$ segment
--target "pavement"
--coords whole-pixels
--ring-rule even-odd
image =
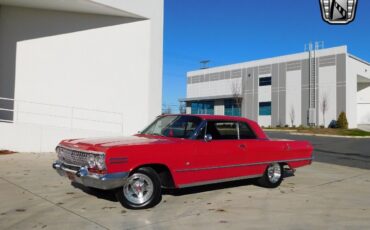
[[[269,229],[370,229],[370,171],[359,167],[351,167],[328,163],[315,162],[309,166],[298,169],[295,176],[286,178],[280,187],[275,189],[269,189],[258,187],[249,180],[188,189],[164,195],[161,203],[152,209],[135,211],[123,208],[110,192],[99,191],[86,189],[72,184],[65,178],[60,177],[51,167],[56,154],[24,153],[19,153],[8,155],[0,155],[0,229]]]
[[[298,140],[306,140],[310,141],[314,148],[314,152],[313,154],[315,161],[333,164],[348,166],[358,168],[366,169],[370,169],[370,139],[343,138],[328,137],[308,136],[296,135],[292,133],[282,132],[266,132],[269,137],[274,138],[278,138]]]

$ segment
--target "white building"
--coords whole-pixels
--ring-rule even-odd
[[[183,100],[187,102],[187,113],[204,113],[234,115],[240,115],[258,121],[259,125],[266,126],[291,125],[293,119],[293,125],[323,125],[328,126],[331,121],[337,119],[340,112],[346,112],[350,128],[354,128],[361,124],[370,124],[370,64],[348,53],[346,46],[332,48],[294,54],[230,65],[188,72],[187,77],[187,98]],[[324,101],[328,102],[324,117],[322,107]],[[239,95],[241,103],[234,99]]]
[[[161,113],[162,89],[163,8],[163,0],[0,0],[0,122],[0,149],[7,149],[19,151],[52,151],[60,139],[67,138],[134,134]]]

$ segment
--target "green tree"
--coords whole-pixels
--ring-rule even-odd
[[[337,127],[343,129],[348,129],[348,123],[347,119],[346,114],[345,112],[341,112],[338,118],[337,123]]]

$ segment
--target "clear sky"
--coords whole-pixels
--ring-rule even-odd
[[[347,45],[350,53],[370,62],[370,0],[359,0],[355,21],[348,25],[330,25],[322,20],[321,15],[319,0],[202,0],[165,0],[164,43],[163,96],[163,104],[174,105],[173,110],[177,110],[178,98],[186,98],[186,72],[200,68],[199,60],[211,60],[209,67],[224,65],[300,52],[304,51],[304,44],[310,41],[325,41],[325,47],[331,47],[341,45]]]

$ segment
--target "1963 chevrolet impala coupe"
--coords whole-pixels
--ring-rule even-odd
[[[257,183],[264,187],[273,188],[279,186],[285,174],[294,172],[295,168],[311,164],[313,148],[309,142],[303,141],[277,140],[268,138],[258,125],[253,121],[241,117],[198,115],[167,115],[159,117],[139,134],[127,138],[93,139],[74,139],[61,141],[56,150],[59,159],[52,164],[59,174],[85,186],[107,190],[114,190],[118,199],[124,207],[135,209],[148,208],[160,203],[162,188],[180,188],[250,178],[258,178]]]

